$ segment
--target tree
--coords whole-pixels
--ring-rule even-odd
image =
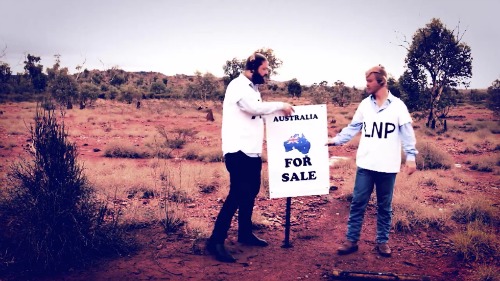
[[[25,65],[24,68],[25,72],[25,76],[29,77],[32,83],[34,91],[41,92],[45,91],[47,84],[47,78],[43,71],[43,66],[39,62],[42,60],[38,57],[28,54],[26,60],[24,61]]]
[[[398,81],[401,97],[401,98],[405,103],[409,111],[409,112],[420,111],[425,111],[427,104],[428,99],[429,101],[430,95],[426,87],[425,77],[421,74],[420,77],[416,77],[410,70],[406,70],[401,76]]]
[[[109,81],[109,85],[110,84],[114,86],[119,86],[125,84],[128,80],[128,74],[123,70],[118,68],[118,66],[116,66],[106,71],[109,77],[110,77]]]
[[[167,88],[165,84],[160,82],[153,82],[151,85],[150,89],[150,93],[154,95],[161,95],[167,93]]]
[[[337,80],[334,84],[332,94],[332,102],[337,105],[341,107],[343,107],[349,105],[351,101],[351,97],[350,92],[351,94],[351,90],[350,88],[345,86],[345,83],[339,80]]]
[[[301,96],[302,90],[301,84],[298,82],[296,78],[291,79],[293,80],[288,81],[287,86],[288,93],[293,97],[297,97],[298,98]]]
[[[119,98],[120,101],[125,101],[127,104],[131,104],[136,98],[137,101],[140,100],[141,95],[140,95],[139,91],[135,87],[131,85],[127,85],[123,90]],[[164,84],[157,82],[158,83],[164,86]]]
[[[264,48],[264,47],[259,49],[255,52],[263,54],[267,59],[269,63],[269,69],[270,69],[268,77],[271,78],[271,76],[276,75],[278,74],[277,69],[281,67],[283,63],[283,61],[275,56],[274,51],[273,49],[269,48]]]
[[[436,106],[436,109],[435,114],[438,118],[442,119],[447,117],[451,109],[452,108],[457,106],[459,102],[459,101],[463,99],[463,94],[461,94],[458,90],[458,89],[447,87],[443,89],[443,93],[440,100],[439,101]]]
[[[326,104],[330,102],[331,98],[332,91],[332,87],[329,87],[327,81],[322,81],[318,84],[319,83],[313,83],[310,88],[312,101],[315,104]]]
[[[7,83],[10,79],[12,73],[9,65],[8,64],[1,61],[0,62],[0,83]]]
[[[195,74],[195,77],[192,83],[189,84],[187,90],[187,98],[202,99],[205,103],[208,99],[217,100],[221,100],[223,96],[222,90],[220,88],[218,79],[214,75],[210,73],[205,73],[203,76],[198,70]]]
[[[488,96],[487,100],[488,104],[487,103],[488,108],[492,110],[496,115],[500,114],[500,79],[496,79],[488,89],[487,92]]]
[[[236,58],[231,59],[233,60],[228,60],[223,67],[225,77],[224,75],[223,79],[226,87],[233,79],[237,78],[244,69],[245,67],[245,60],[240,60]]]
[[[88,106],[92,106],[95,101],[97,100],[100,90],[98,86],[87,82],[85,82],[80,85],[79,101],[80,103],[80,109],[81,109],[85,108],[88,104]]]
[[[393,95],[399,98],[401,97],[401,93],[399,85],[397,80],[392,77],[389,77],[387,80],[387,85],[388,89],[391,93]]]
[[[74,77],[68,74],[68,69],[64,68],[60,69],[60,60],[59,55],[56,55],[56,62],[52,68],[48,68],[47,71],[49,79],[49,90],[53,97],[59,104],[64,105],[71,110],[73,102],[77,101],[79,94],[78,85]]]
[[[472,62],[471,49],[467,44],[460,42],[462,34],[457,31],[447,29],[439,19],[433,18],[431,22],[424,27],[417,30],[414,35],[411,45],[407,48],[408,52],[405,62],[411,74],[411,78],[425,77],[426,87],[429,90],[428,115],[426,126],[430,127],[434,129],[436,121],[441,121],[437,115],[436,109],[446,87],[454,88],[460,85],[468,86],[467,79],[472,77]]]

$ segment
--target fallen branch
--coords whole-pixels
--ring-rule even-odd
[[[415,281],[430,281],[430,278],[428,276],[408,275],[404,274],[388,273],[366,272],[360,271],[353,271],[333,270],[332,274],[332,278],[338,280],[348,280],[352,281],[359,280],[392,280]]]

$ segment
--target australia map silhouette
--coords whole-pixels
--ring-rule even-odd
[[[291,150],[296,149],[299,151],[303,154],[307,154],[310,150],[311,144],[306,138],[303,134],[295,134],[289,138],[283,143],[286,152],[293,151]]]

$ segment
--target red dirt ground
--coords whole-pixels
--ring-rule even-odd
[[[226,245],[238,260],[235,264],[227,264],[216,261],[204,251],[204,240],[195,240],[181,231],[167,235],[159,224],[133,230],[130,234],[136,238],[141,247],[138,252],[128,256],[98,261],[91,268],[75,269],[57,275],[29,279],[36,280],[216,280],[334,280],[331,275],[334,270],[378,272],[423,276],[427,276],[434,280],[468,280],[468,276],[474,272],[476,264],[463,262],[451,251],[449,234],[430,229],[424,229],[408,234],[392,233],[390,243],[393,250],[392,258],[383,258],[376,254],[374,241],[376,224],[376,208],[372,204],[368,207],[362,232],[359,251],[347,256],[337,256],[336,251],[338,245],[344,241],[349,204],[333,187],[328,196],[297,197],[292,199],[292,222],[290,238],[292,248],[283,248],[286,199],[268,199],[259,195],[256,206],[264,216],[274,223],[256,230],[255,233],[269,242],[271,246],[264,248],[259,248],[240,245],[235,238],[236,225],[234,220]],[[220,208],[221,204],[213,194],[207,194],[202,201],[198,199],[188,211],[199,217],[207,217],[207,223],[212,224]],[[475,179],[476,188],[482,188],[498,202],[499,177],[491,173],[480,173],[464,168],[464,172],[470,173]],[[80,140],[74,139],[80,150],[80,157],[89,165],[94,157],[102,157],[102,154],[90,153],[91,148],[99,147],[98,141],[91,139]],[[6,161],[12,161],[21,151],[21,145],[9,150],[0,150],[2,161],[0,171],[4,174],[8,166]],[[205,115],[199,114],[199,131],[208,131],[218,134],[220,129],[220,118],[214,123],[204,122]],[[21,144],[26,144],[27,134],[9,135],[4,121],[0,130],[2,143],[15,138]],[[461,153],[453,153],[453,149],[464,144],[447,139],[441,143],[461,164]],[[335,155],[354,156],[356,151],[344,146],[335,150]],[[16,103],[2,105],[3,112],[15,112],[22,109]],[[492,114],[479,112],[477,116],[466,116],[470,120],[481,117],[493,120]],[[334,129],[329,128],[329,134],[334,136]],[[5,280],[16,279],[14,275]],[[66,126],[79,126],[73,123]]]

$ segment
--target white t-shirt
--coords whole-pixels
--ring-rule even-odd
[[[369,96],[360,103],[353,118],[353,122],[355,121],[363,123],[361,134],[361,138],[357,152],[356,161],[357,166],[366,169],[374,171],[390,173],[399,173],[401,164],[401,141],[399,131],[399,126],[413,121],[405,104],[398,97],[392,97],[391,103],[383,110],[377,113],[371,104],[373,102]]]
[[[264,135],[264,122],[261,115],[270,114],[283,108],[283,102],[262,102],[261,95],[256,86],[242,73],[238,77],[231,81],[226,90],[223,104],[222,125],[222,148],[223,154],[236,152],[240,150],[247,154],[261,154]]]

